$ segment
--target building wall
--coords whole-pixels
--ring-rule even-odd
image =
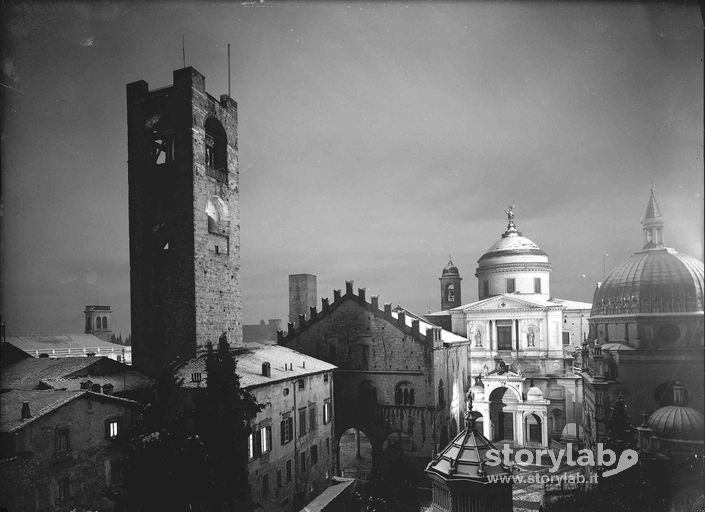
[[[298,324],[299,319],[299,315],[303,315],[307,318],[310,318],[310,308],[317,306],[317,279],[315,275],[309,274],[294,274],[289,276],[289,323]]]
[[[113,505],[103,494],[104,489],[117,483],[117,465],[111,465],[112,461],[120,461],[120,452],[105,435],[105,419],[119,417],[124,420],[123,429],[133,421],[133,408],[118,403],[78,398],[30,424],[15,435],[15,457],[0,461],[0,503],[9,510],[44,511],[68,511],[80,505],[102,510]],[[65,452],[57,453],[55,445],[56,431],[65,428],[69,429],[69,449]],[[59,484],[65,477],[69,479],[70,497],[62,501],[59,497]]]
[[[565,309],[563,312],[563,321],[562,332],[567,333],[568,345],[575,347],[580,347],[584,339],[587,338],[589,331],[589,326],[588,319],[590,315],[590,309],[580,310],[571,310]]]
[[[256,432],[271,425],[272,439],[272,451],[250,461],[248,468],[253,501],[263,506],[263,511],[291,511],[297,494],[301,504],[308,502],[330,485],[330,479],[334,473],[333,453],[334,433],[333,409],[329,423],[324,423],[324,404],[326,400],[332,401],[334,392],[332,372],[324,372],[262,386],[248,388],[255,396],[258,402],[268,404],[250,423]],[[281,422],[288,413],[293,420],[293,439],[285,443],[282,442]],[[302,431],[298,411],[306,407],[305,435],[299,435]],[[310,429],[310,406],[315,406],[316,426]],[[317,446],[317,462],[313,462],[312,449]],[[287,479],[287,462],[291,463],[291,479]],[[302,453],[306,458],[306,466],[304,471],[301,465]]]
[[[237,137],[237,105],[226,95],[218,101],[206,93],[204,77],[191,67],[174,71],[174,85],[149,92],[147,82],[139,81],[127,85],[128,119],[128,158],[132,335],[136,367],[150,374],[166,362],[193,357],[210,342],[215,343],[224,331],[232,345],[241,341],[241,299],[239,269],[239,207]],[[205,164],[205,121],[212,118],[222,125],[226,136],[227,184],[215,178]],[[210,230],[206,210],[207,200],[220,197],[228,212],[229,220]],[[171,145],[173,157],[162,163],[155,163],[155,141]]]
[[[355,428],[364,431],[372,444],[373,468],[382,460],[384,442],[391,433],[407,434],[413,442],[405,456],[427,462],[441,439],[441,433],[458,429],[465,410],[464,394],[467,387],[467,342],[449,346],[422,335],[391,315],[391,305],[387,304],[382,312],[377,305],[377,298],[373,297],[372,304],[366,302],[362,288],[356,296],[352,290],[352,283],[348,282],[345,297],[336,291],[334,302],[329,305],[324,298],[324,309],[302,328],[290,333],[282,341],[286,346],[339,366],[335,372],[336,406],[336,444],[346,429]],[[399,404],[397,390],[414,390],[414,401]]]

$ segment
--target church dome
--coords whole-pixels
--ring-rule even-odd
[[[648,426],[660,437],[681,440],[699,440],[703,439],[705,427],[705,423],[703,415],[698,411],[692,408],[681,405],[670,405],[658,409],[652,413],[648,420]]]
[[[596,291],[593,300],[592,316],[630,314],[692,312],[703,310],[704,271],[703,263],[695,258],[679,254],[675,250],[664,246],[662,236],[663,220],[652,188],[645,216],[642,222],[644,235],[644,247],[611,271]]]
[[[478,261],[479,263],[485,260],[504,256],[529,255],[548,256],[539,246],[529,239],[522,236],[520,232],[509,230],[501,236],[503,237],[493,244]]]
[[[443,277],[454,276],[459,276],[459,271],[457,267],[453,263],[452,259],[449,259],[449,261],[445,268],[443,269],[442,274]]]
[[[679,254],[673,249],[662,247],[637,252],[610,272],[595,293],[593,302],[592,315],[608,315],[612,314],[690,312],[703,311],[704,270],[703,263],[691,257]]]

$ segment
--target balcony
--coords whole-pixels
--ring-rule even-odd
[[[226,168],[220,168],[216,169],[207,165],[206,168],[206,172],[207,176],[213,178],[217,181],[226,184],[228,183],[228,172]]]

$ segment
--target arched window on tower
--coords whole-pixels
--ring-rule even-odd
[[[101,317],[96,317],[95,320],[95,325],[96,330],[100,330],[102,325]]]
[[[108,321],[107,317],[104,316],[102,319],[102,323],[103,329],[108,329]]]
[[[447,289],[447,301],[450,302],[454,302],[455,300],[454,285],[450,284]]]
[[[220,123],[215,118],[209,118],[205,123],[205,157],[206,171],[207,175],[223,183],[227,183],[228,179],[227,156],[227,139],[225,131]]]
[[[86,318],[86,324],[85,329],[88,333],[91,329],[91,325],[92,325],[90,316],[87,315]]]

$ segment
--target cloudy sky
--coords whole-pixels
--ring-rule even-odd
[[[293,273],[317,274],[319,300],[351,279],[385,302],[399,303],[418,313],[439,309],[439,276],[450,254],[462,272],[464,302],[476,300],[475,262],[506,228],[505,207],[514,202],[518,228],[551,255],[553,296],[589,301],[602,274],[641,248],[641,223],[652,182],[665,218],[666,244],[703,259],[703,30],[698,5],[535,2],[371,3],[322,2],[201,2],[3,3],[2,70],[2,314],[9,335],[82,331],[82,306],[96,301],[114,306],[114,330],[129,333],[129,276],[125,83],[143,79],[153,88],[172,84],[172,70],[182,67],[182,34],[188,63],[206,76],[206,87],[214,97],[227,92],[227,44],[231,43],[232,95],[239,103],[243,298],[245,323],[288,316],[287,275]]]

